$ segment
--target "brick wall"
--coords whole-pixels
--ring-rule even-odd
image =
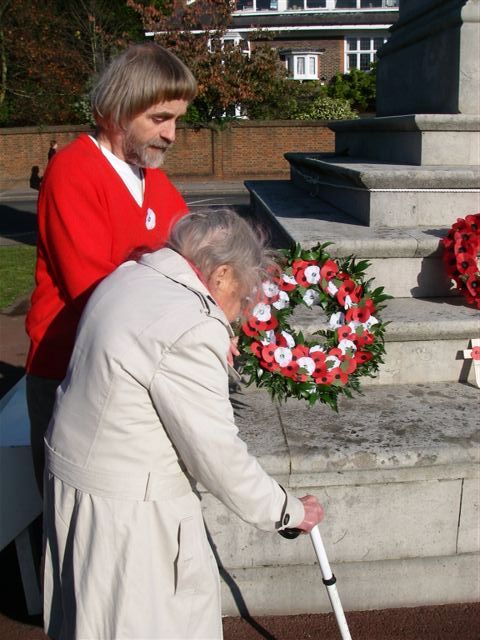
[[[289,166],[283,156],[287,151],[328,152],[334,150],[334,137],[325,122],[275,121],[270,122],[256,121],[239,121],[220,131],[205,129],[194,130],[180,123],[177,132],[177,140],[166,161],[165,169],[171,177],[187,177],[193,180],[240,180],[258,177],[271,177],[286,178],[289,174]],[[58,127],[0,129],[0,189],[28,185],[33,166],[37,166],[41,176],[45,169],[50,141],[56,139],[60,148],[72,140],[83,131],[90,131],[86,126],[60,126]]]

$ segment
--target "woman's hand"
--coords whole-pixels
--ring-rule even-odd
[[[324,512],[323,508],[318,501],[313,495],[306,495],[300,499],[304,506],[305,512],[305,517],[302,523],[296,527],[304,533],[309,533],[313,527],[322,521],[324,516]]]
[[[238,349],[238,337],[234,337],[230,339],[230,346],[229,350],[227,354],[227,361],[229,365],[233,367],[234,357],[240,355],[240,353]]]

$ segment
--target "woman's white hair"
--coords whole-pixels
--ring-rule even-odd
[[[261,284],[276,267],[271,250],[265,248],[265,237],[260,229],[255,229],[231,209],[223,208],[206,211],[190,213],[179,220],[172,229],[168,245],[194,264],[207,280],[219,265],[230,265],[240,284],[249,295]]]

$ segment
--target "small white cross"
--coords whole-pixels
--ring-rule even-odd
[[[463,355],[464,359],[469,360],[467,359],[472,359],[477,386],[480,388],[480,359],[473,358],[472,353],[474,347],[480,347],[480,339],[471,339],[471,348],[469,349],[463,350]]]

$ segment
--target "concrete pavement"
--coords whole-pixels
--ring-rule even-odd
[[[210,194],[231,195],[249,195],[242,180],[232,181],[192,180],[171,178],[172,181],[184,197],[203,196]],[[0,190],[0,201],[31,200],[35,200],[38,196],[38,191],[25,185]]]

